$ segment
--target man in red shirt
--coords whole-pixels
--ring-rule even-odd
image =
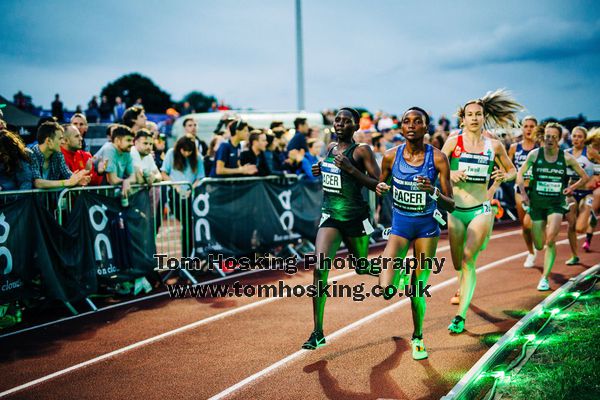
[[[92,172],[90,173],[91,180],[89,185],[102,185],[102,176],[98,174],[93,165],[92,155],[88,152],[82,150],[82,143],[83,141],[81,133],[78,128],[71,124],[66,124],[63,126],[65,131],[63,141],[61,148],[65,161],[69,169],[73,172],[85,169]],[[99,165],[99,169],[104,169],[104,163],[100,162]]]

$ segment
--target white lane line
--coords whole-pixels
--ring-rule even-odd
[[[217,400],[222,399],[255,381],[267,375],[276,369],[306,354],[309,350],[300,350],[281,360],[233,385],[209,398],[209,400]],[[331,334],[326,336],[330,342],[341,336],[354,330],[363,325],[408,303],[410,299],[409,297],[397,302],[346,326]],[[493,262],[477,268],[477,272],[482,272],[497,266],[513,260],[518,259],[529,254],[528,250]],[[429,292],[433,292],[449,285],[457,282],[457,276],[431,287]],[[568,243],[568,239],[556,242],[556,246]],[[581,234],[580,238],[586,236]]]
[[[90,365],[100,362],[129,351],[155,342],[182,332],[193,329],[206,324],[217,321],[222,319],[262,305],[284,298],[285,297],[274,297],[262,300],[236,308],[195,322],[150,338],[143,340],[83,362],[61,370],[7,390],[0,393],[0,398],[23,390]],[[286,363],[297,356],[293,354],[268,368],[274,369]],[[494,239],[511,235],[518,234],[520,230],[505,232],[497,235],[493,235],[490,239]],[[335,277],[338,281],[354,276],[356,272],[352,271]],[[449,246],[444,246],[438,249],[438,251],[444,251],[449,250]]]
[[[0,339],[21,334],[27,332],[39,329],[45,327],[84,317],[90,315],[136,303],[168,295],[168,290],[139,298],[125,301],[100,308],[97,310],[84,312],[77,315],[66,317],[56,320],[43,323],[0,335]],[[203,286],[228,280],[230,280],[244,276],[267,271],[268,270],[252,270],[213,279],[208,281],[198,283],[196,286]],[[490,240],[518,234],[520,230],[506,232],[492,236]],[[438,248],[438,251],[445,251],[450,249],[449,245]],[[381,245],[381,243],[376,244]]]

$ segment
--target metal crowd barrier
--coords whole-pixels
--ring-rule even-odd
[[[132,193],[142,190],[149,190],[152,211],[153,229],[157,253],[166,254],[170,257],[179,258],[184,255],[185,245],[193,245],[193,237],[191,213],[192,186],[189,182],[179,181],[181,182],[166,181],[155,183],[151,185],[143,184],[131,184]],[[58,203],[62,212],[58,212],[57,220],[62,226],[63,222],[63,215],[70,213],[75,202],[77,195],[82,192],[94,193],[109,197],[121,197],[121,186],[104,185],[106,186],[92,186],[68,188],[63,190],[58,197]],[[179,272],[196,285],[196,280],[187,270],[183,269]],[[163,280],[167,279],[172,275],[168,274]]]
[[[157,253],[166,254],[170,257],[195,256],[194,252],[193,221],[192,213],[193,191],[192,185],[188,182],[182,182],[164,181],[150,185],[144,184],[132,184],[132,193],[142,190],[149,190],[151,204],[154,235]],[[22,196],[41,196],[41,205],[53,214],[60,226],[64,224],[75,203],[77,197],[81,192],[94,193],[109,197],[120,197],[121,186],[106,185],[52,189],[40,189],[21,191],[0,191],[0,204],[5,204]],[[301,176],[291,174],[260,177],[205,178],[200,181],[199,185],[221,182],[226,183],[257,181],[277,181],[290,184],[297,182]],[[180,269],[179,274],[194,284],[198,283],[195,277],[186,269]],[[376,208],[376,193],[370,192],[367,197],[372,211]],[[284,247],[293,255],[300,258],[300,253],[289,244]],[[305,239],[303,244],[309,251],[314,251],[314,244]],[[227,275],[219,266],[214,264],[213,269],[223,276]],[[165,281],[176,271],[170,271],[160,277]],[[87,303],[94,311],[98,309],[90,299],[86,298]],[[74,314],[78,313],[70,304],[66,303],[67,308]]]

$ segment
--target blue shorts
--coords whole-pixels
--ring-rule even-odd
[[[438,222],[434,219],[432,214],[430,214],[419,216],[405,216],[394,209],[392,219],[392,228],[390,233],[410,240],[421,238],[428,238],[440,236],[440,230]]]

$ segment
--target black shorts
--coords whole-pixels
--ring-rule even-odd
[[[357,237],[369,235],[373,232],[373,228],[369,220],[369,216],[364,217],[351,220],[347,221],[342,221],[334,219],[329,217],[322,221],[318,228],[330,227],[338,229],[343,237]]]

